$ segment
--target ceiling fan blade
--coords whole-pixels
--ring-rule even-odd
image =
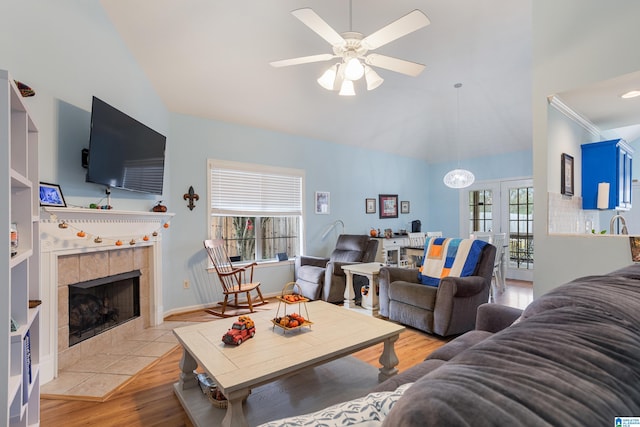
[[[362,40],[362,45],[369,50],[373,50],[430,24],[430,20],[424,13],[419,10],[415,10],[391,23],[370,35],[366,37]]]
[[[317,62],[327,61],[333,59],[336,55],[328,54],[319,54],[315,55],[295,58],[276,61],[270,62],[270,65],[274,67],[281,67],[295,65]]]
[[[370,65],[415,77],[421,73],[424,69],[425,65],[400,59],[374,53],[369,55],[365,58],[365,62]]]
[[[315,32],[332,46],[342,46],[346,44],[344,38],[338,33],[310,8],[301,8],[303,9],[298,9],[291,12],[293,15]]]

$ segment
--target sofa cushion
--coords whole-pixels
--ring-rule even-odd
[[[580,278],[558,287],[534,300],[523,312],[522,318],[525,319],[545,311],[552,310],[562,307],[588,307],[607,312],[614,316],[622,312],[626,315],[632,315],[636,312],[640,317],[640,300],[639,295],[640,281],[626,277],[605,275],[603,276],[589,276]]]
[[[315,283],[322,283],[325,275],[325,268],[323,267],[311,266],[307,265],[299,269],[298,274],[298,278],[308,282]]]
[[[483,249],[488,243],[482,240],[466,239],[459,239],[435,237],[436,238],[427,238],[425,242],[425,250],[423,260],[423,265],[419,268],[418,279],[422,284],[438,287],[441,278],[449,276],[458,277],[464,277],[473,275]]]
[[[463,351],[471,347],[493,335],[493,333],[480,330],[473,330],[459,336],[448,343],[432,352],[426,359],[427,360],[436,359],[446,361],[451,359]]]
[[[595,307],[573,306],[546,310],[528,318],[480,342],[417,381],[406,393],[409,398],[401,398],[384,421],[383,426],[496,425],[523,426],[610,425],[615,416],[631,416],[640,414],[640,365],[636,360],[640,343],[640,310],[630,317],[626,314],[613,316],[608,312]],[[638,300],[639,294],[637,290],[633,299]]]
[[[437,288],[416,283],[401,281],[395,281],[388,291],[389,297],[391,300],[426,309],[433,310],[435,305],[435,301],[437,293]]]
[[[390,391],[395,390],[403,384],[412,383],[418,380],[425,375],[441,366],[446,361],[442,360],[434,359],[424,361],[405,370],[398,374],[387,379],[372,389],[371,392]]]

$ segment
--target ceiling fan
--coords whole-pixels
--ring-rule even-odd
[[[329,61],[335,58],[340,58],[339,62],[330,67],[318,80],[319,85],[329,90],[340,90],[340,95],[355,95],[353,81],[358,80],[364,76],[367,83],[367,89],[372,90],[382,84],[383,80],[371,67],[372,66],[415,77],[423,71],[425,65],[388,56],[369,52],[430,24],[428,17],[419,10],[414,10],[373,33],[365,37],[362,33],[350,31],[339,34],[310,8],[303,8],[290,12],[298,19],[330,44],[333,49],[333,54],[327,53],[276,61],[269,63],[274,67],[280,67],[318,62]]]

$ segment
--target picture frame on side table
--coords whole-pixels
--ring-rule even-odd
[[[61,207],[66,207],[66,203],[62,193],[60,185],[42,182],[39,182],[39,194],[40,206]]]
[[[330,214],[330,193],[323,191],[316,191],[315,194],[315,214]]]
[[[566,153],[562,153],[561,158],[561,195],[572,196],[574,195],[574,158]]]
[[[410,202],[408,201],[401,201],[400,204],[400,213],[403,214],[409,214],[410,212]]]
[[[394,218],[398,218],[398,195],[384,194],[379,194],[379,219]]]
[[[366,208],[365,210],[366,214],[375,214],[376,212],[376,200],[373,198],[367,198],[366,201],[365,206],[366,204]]]

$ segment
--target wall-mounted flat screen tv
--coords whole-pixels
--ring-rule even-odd
[[[109,187],[146,193],[161,195],[163,190],[164,169],[166,137],[94,96],[92,103],[89,156],[88,154],[86,181],[105,185]]]

